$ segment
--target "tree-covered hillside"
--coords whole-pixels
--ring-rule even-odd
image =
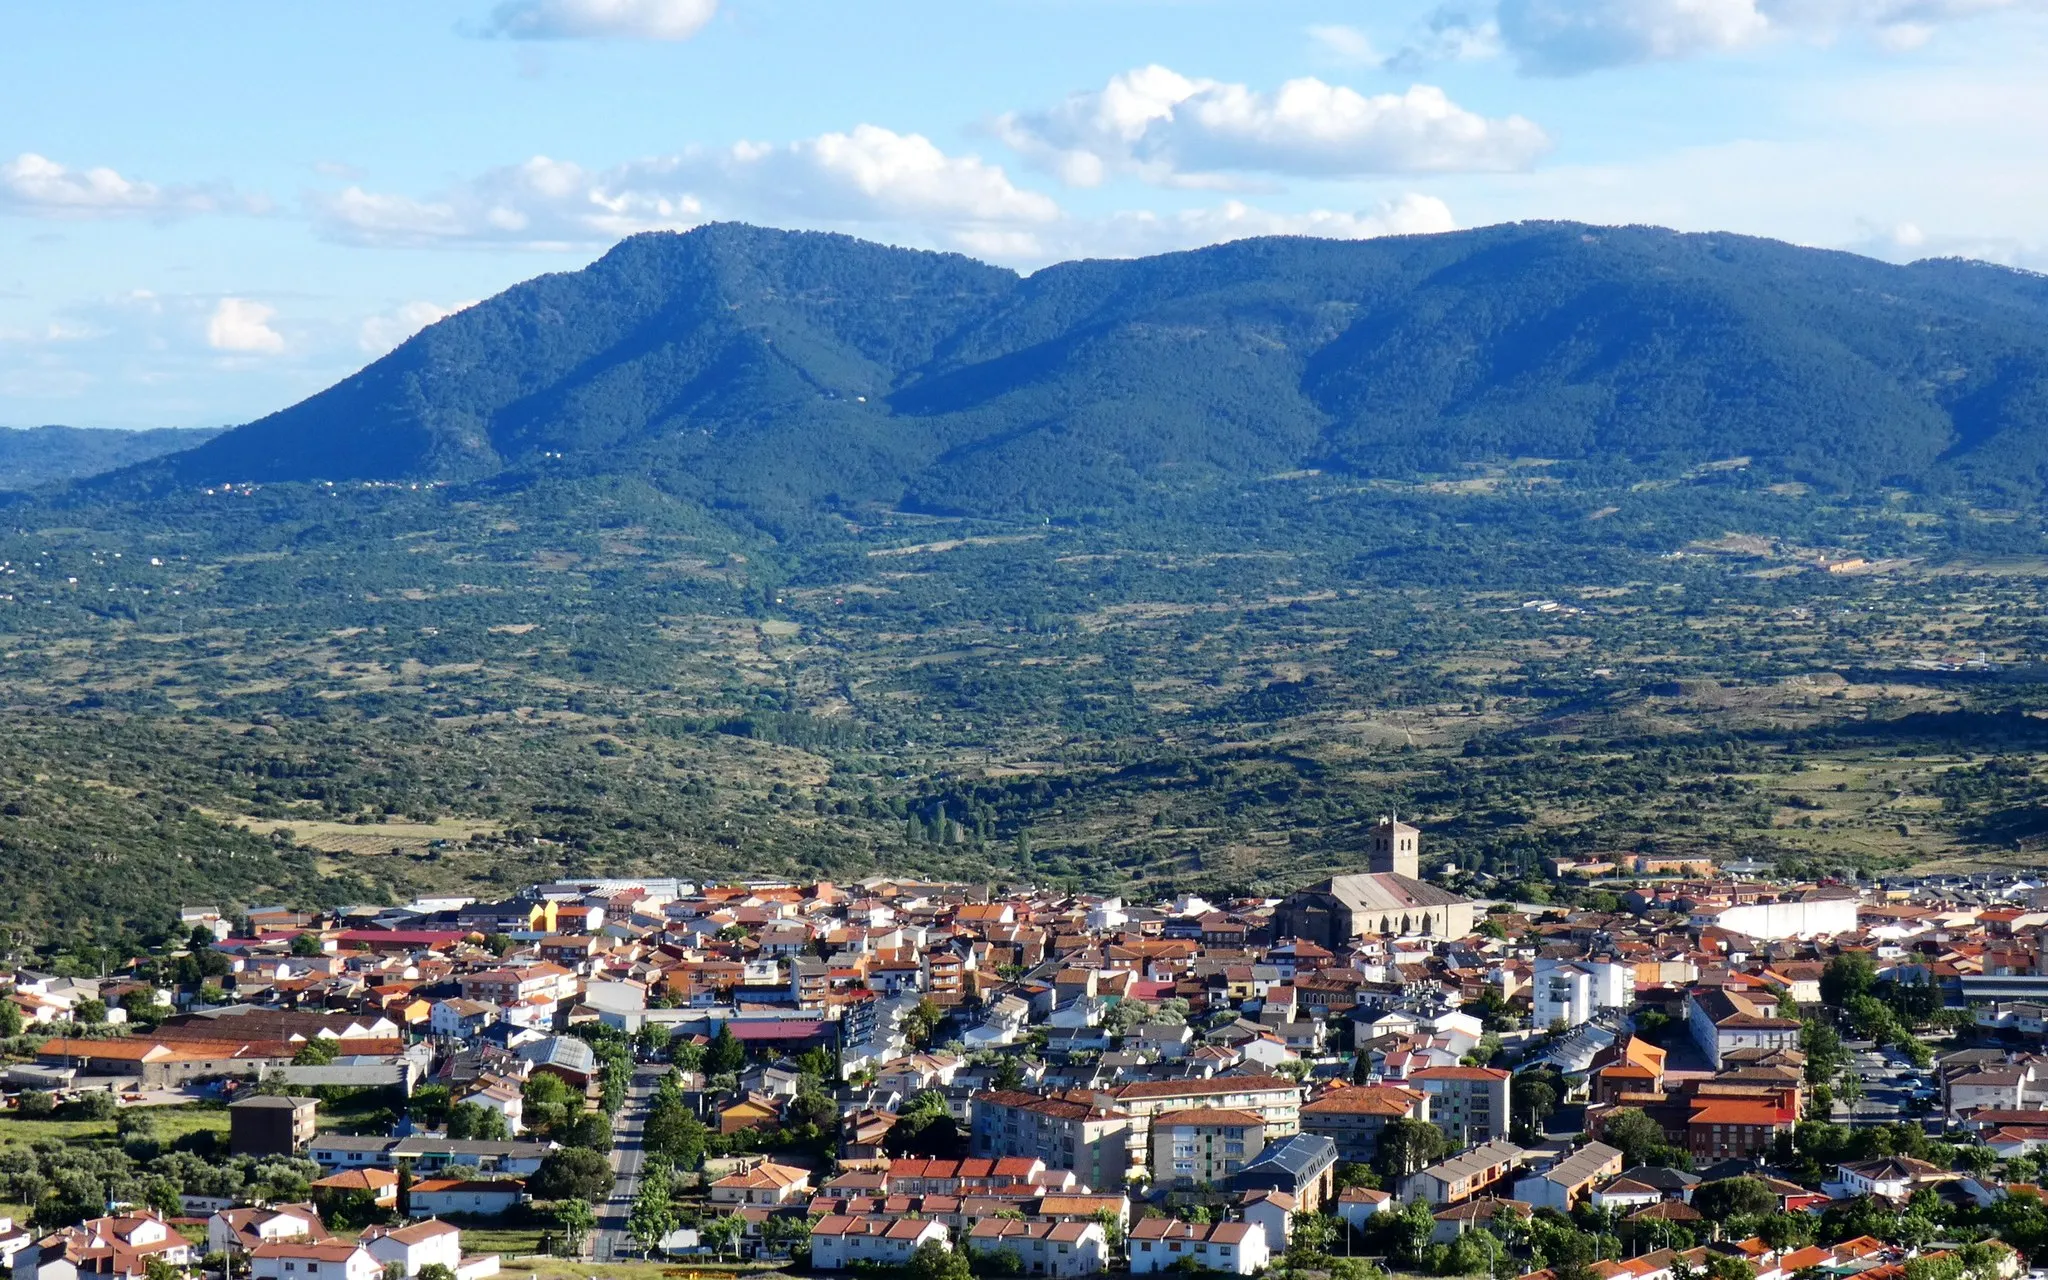
[[[1620,478],[1739,457],[1767,474],[1842,490],[1888,485],[2012,496],[2038,493],[2048,461],[2048,290],[2035,278],[1982,265],[1935,261],[1907,267],[1736,236],[1546,223],[1360,242],[1268,238],[1143,260],[1066,263],[1024,278],[956,256],[891,249],[836,236],[727,225],[628,239],[587,270],[538,278],[437,324],[352,378],[302,403],[130,477],[142,484],[649,473],[667,490],[759,516],[875,504],[970,514],[1055,514],[1302,468],[1399,477],[1524,456],[1560,460],[1570,473]]]
[[[89,429],[61,426],[43,426],[31,428],[0,428],[0,490],[17,491],[92,476],[196,446],[219,434],[216,430],[199,428],[164,428],[148,430]]]

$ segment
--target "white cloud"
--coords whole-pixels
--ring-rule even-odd
[[[1519,116],[1491,120],[1458,106],[1439,88],[1418,84],[1403,94],[1366,95],[1310,77],[1289,81],[1270,94],[1237,84],[1191,79],[1156,64],[1118,75],[1101,91],[1076,94],[1048,110],[1006,113],[994,125],[1005,141],[1073,186],[1096,186],[1114,174],[1130,174],[1161,185],[1214,188],[1234,185],[1229,174],[1347,177],[1392,173],[1518,170],[1526,167],[1551,144],[1539,126]]]
[[[1298,236],[1358,240],[1394,235],[1431,234],[1456,230],[1458,225],[1445,201],[1409,192],[1365,212],[1318,210],[1294,213],[1260,209],[1235,200],[1213,207],[1166,213],[1131,211],[1073,227],[1067,238],[1069,252],[1115,256],[1152,254],[1264,236]]]
[[[424,328],[474,304],[473,300],[446,307],[425,301],[408,302],[391,311],[370,316],[364,319],[358,329],[357,344],[362,351],[373,356],[380,356],[392,350]]]
[[[164,187],[126,177],[110,168],[73,169],[36,153],[25,152],[0,165],[0,211],[15,211],[39,216],[81,218],[133,214],[162,216],[219,211],[228,208],[259,209],[259,202],[237,200],[227,191],[189,186]]]
[[[354,186],[312,200],[328,234],[353,241],[402,244],[493,243],[543,247],[600,245],[642,230],[682,230],[719,217],[855,227],[906,222],[970,232],[1055,221],[1061,210],[1050,197],[1014,186],[1003,169],[972,156],[951,156],[921,136],[865,125],[787,144],[741,143],[726,148],[700,148],[597,170],[543,156],[488,172],[431,199],[368,192]]]
[[[1379,67],[1385,60],[1375,47],[1369,35],[1354,26],[1334,25],[1313,25],[1307,28],[1307,33],[1318,50],[1326,57],[1341,64],[1368,67]]]
[[[269,323],[276,315],[275,307],[243,298],[221,298],[206,325],[207,344],[216,351],[243,354],[279,354],[285,349],[285,340]]]
[[[1570,75],[1610,67],[1680,59],[1739,50],[1784,37],[1829,42],[1851,34],[1865,34],[1885,48],[1903,52],[1931,41],[1942,24],[1994,13],[2043,9],[2043,0],[1500,0],[1490,20],[1461,7],[1440,9],[1431,21],[1431,33],[1394,61],[1405,66],[1443,55],[1446,34],[1490,32],[1492,46],[1513,54],[1523,70],[1539,74]]]
[[[716,14],[719,0],[505,0],[494,8],[487,26],[487,33],[519,39],[570,39],[603,38],[662,41],[681,41],[696,35]]]

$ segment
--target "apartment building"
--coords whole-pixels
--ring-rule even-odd
[[[1097,1190],[1120,1190],[1129,1164],[1132,1115],[1087,1095],[1050,1097],[1019,1091],[996,1090],[977,1093],[972,1101],[971,1148],[975,1156],[997,1159],[1007,1157],[1042,1158],[1048,1168],[1070,1170],[1082,1184]]]
[[[1202,1186],[1220,1186],[1265,1149],[1263,1117],[1251,1111],[1218,1108],[1197,1108],[1161,1112],[1151,1118],[1151,1162],[1156,1186],[1186,1191]]]
[[[1503,1069],[1458,1066],[1424,1067],[1408,1073],[1406,1084],[1425,1093],[1429,1099],[1428,1116],[1458,1147],[1468,1147],[1508,1136],[1511,1073]]]

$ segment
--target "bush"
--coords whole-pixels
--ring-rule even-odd
[[[33,1090],[25,1090],[18,1097],[18,1113],[22,1118],[33,1119],[45,1119],[53,1116],[56,1110],[56,1102],[54,1096],[47,1091]]]
[[[102,1121],[113,1119],[119,1113],[119,1102],[112,1093],[100,1090],[94,1090],[83,1094],[63,1109],[64,1117],[68,1119]]]

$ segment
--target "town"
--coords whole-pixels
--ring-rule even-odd
[[[1422,878],[1422,830],[1389,817],[1370,832],[1365,866],[1276,900],[1131,902],[1104,895],[926,882],[692,884],[664,877],[537,884],[502,902],[450,896],[395,907],[184,909],[180,945],[86,973],[74,957],[15,971],[0,1017],[10,1055],[0,1145],[0,1255],[18,1280],[214,1275],[271,1280],[468,1280],[560,1263],[576,1276],[627,1263],[943,1277],[1174,1271],[1364,1279],[1384,1272],[1542,1280],[1989,1280],[2048,1263],[2041,1155],[2048,1135],[2048,889],[2030,880],[1799,884],[1735,877],[1710,862],[1619,856],[1553,864],[1553,903],[1472,901]],[[111,1123],[107,1142],[50,1140],[37,1124]]]

